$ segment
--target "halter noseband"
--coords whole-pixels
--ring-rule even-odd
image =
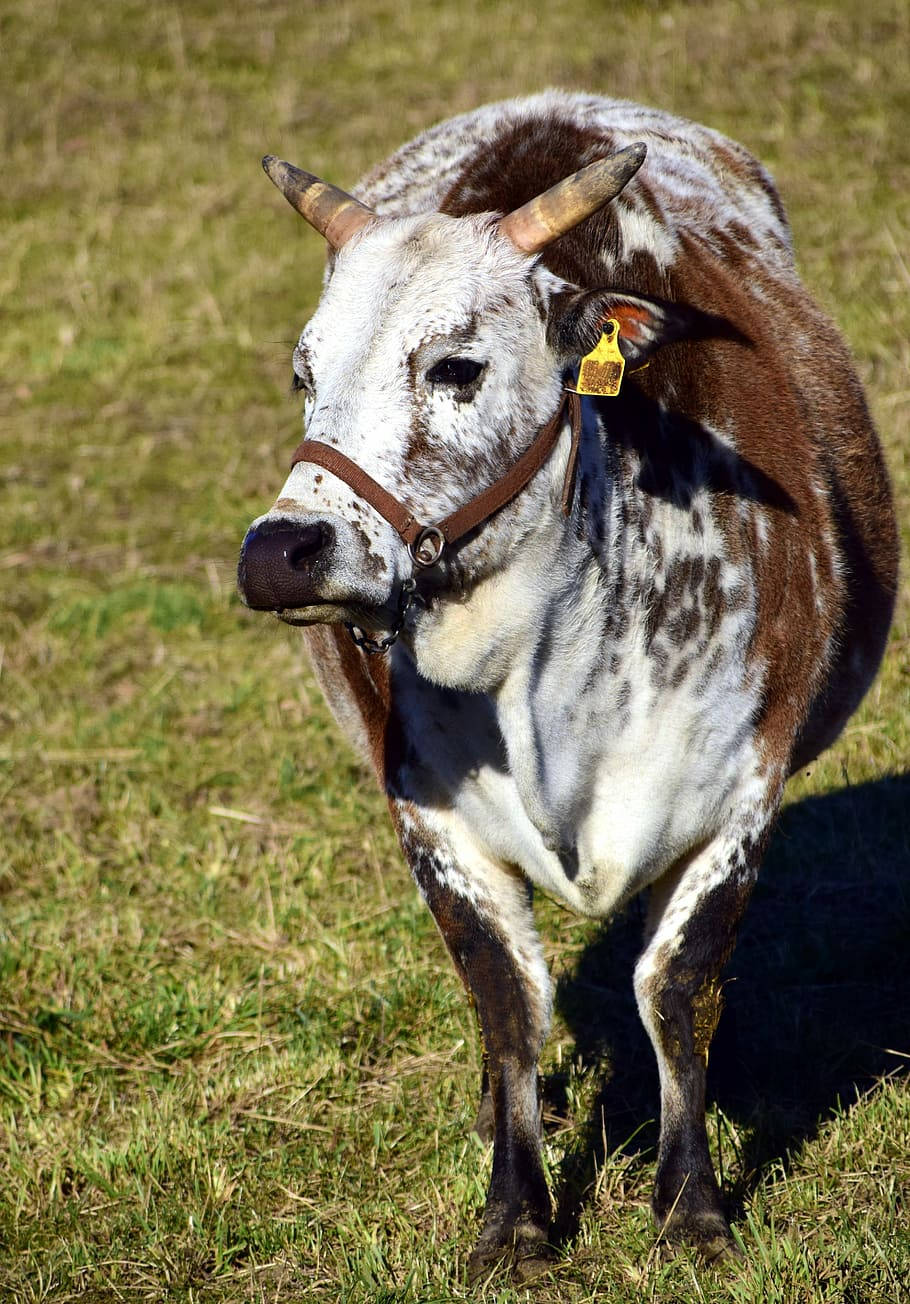
[[[572,441],[563,488],[562,509],[567,516],[571,506],[581,424],[581,407],[578,393],[565,389],[557,411],[540,430],[531,444],[502,477],[463,506],[435,523],[421,524],[414,512],[405,506],[354,462],[334,447],[316,440],[304,439],[296,449],[291,462],[291,468],[304,461],[319,465],[344,482],[390,524],[407,546],[415,565],[424,569],[437,564],[446,546],[451,546],[492,516],[521,492],[547,460],[559,437],[565,408],[568,402],[572,433]]]

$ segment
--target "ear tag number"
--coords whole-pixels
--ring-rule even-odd
[[[579,368],[577,390],[578,394],[605,397],[616,397],[619,393],[625,367],[625,360],[619,349],[619,322],[611,317],[604,325],[602,337],[593,350],[582,358]]]

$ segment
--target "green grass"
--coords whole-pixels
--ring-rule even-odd
[[[0,1297],[16,1301],[445,1301],[461,1297],[490,1155],[469,1133],[480,1066],[472,1018],[438,937],[401,864],[379,795],[339,742],[291,633],[241,609],[234,594],[233,565],[245,525],[273,499],[298,432],[298,411],[286,396],[291,343],[318,295],[323,248],[261,176],[258,157],[271,150],[344,184],[423,125],[491,98],[558,83],[631,96],[704,120],[748,143],[775,171],[792,215],[803,274],[849,336],[885,444],[905,531],[910,515],[910,80],[910,12],[900,0],[847,4],[691,2],[527,6],[516,1],[281,0],[232,9],[205,1],[98,4],[13,0],[0,14],[0,376]],[[558,1015],[544,1058],[546,1151],[565,1256],[530,1292],[498,1279],[474,1294],[490,1300],[867,1302],[910,1295],[909,894],[904,875],[910,861],[910,624],[905,590],[883,674],[843,739],[793,789],[735,958],[711,1068],[711,1133],[748,1260],[730,1273],[704,1271],[656,1246],[647,1208],[655,1136],[656,1072],[629,991],[640,916],[636,906],[603,931],[540,903],[541,924],[558,984]]]

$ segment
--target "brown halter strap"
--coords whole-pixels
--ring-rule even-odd
[[[565,407],[568,402],[572,435],[570,451],[563,485],[562,510],[567,516],[571,508],[581,427],[581,402],[578,393],[566,389],[556,412],[540,430],[532,443],[501,478],[460,508],[433,524],[421,524],[415,515],[353,461],[334,447],[316,440],[304,439],[296,448],[290,467],[305,461],[319,465],[344,482],[392,526],[408,547],[411,557],[418,566],[429,567],[439,560],[445,547],[455,543],[492,516],[521,492],[547,460],[560,435]]]

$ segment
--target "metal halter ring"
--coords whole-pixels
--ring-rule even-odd
[[[431,525],[423,528],[412,543],[408,543],[408,551],[415,565],[424,568],[432,567],[440,560],[446,544],[445,536],[439,528]]]

